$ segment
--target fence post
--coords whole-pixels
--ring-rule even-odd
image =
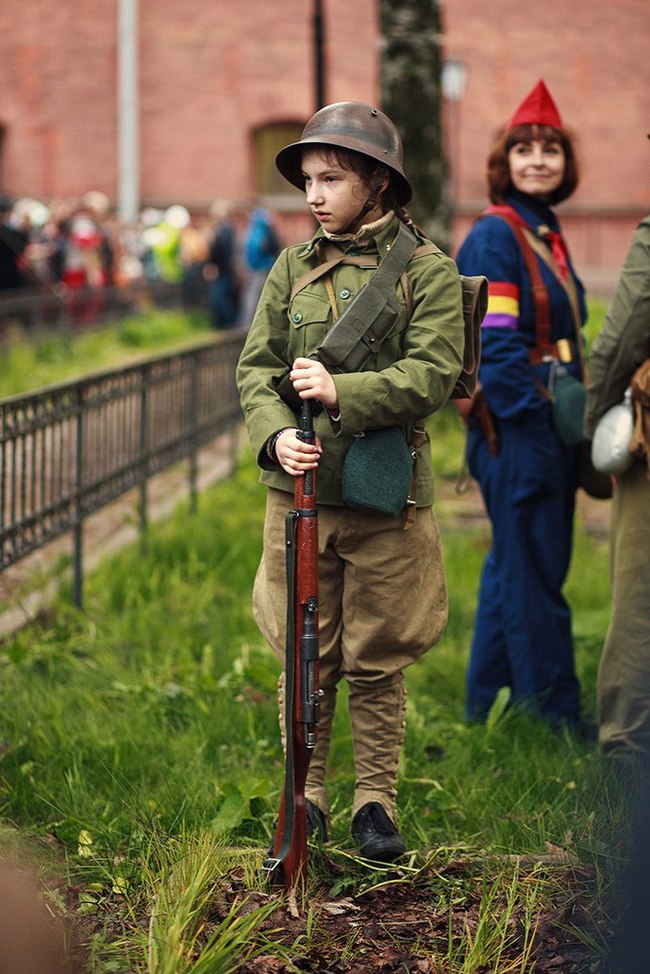
[[[190,391],[190,415],[189,458],[189,479],[190,509],[192,513],[196,512],[198,505],[198,470],[197,447],[198,431],[197,427],[198,421],[198,383],[199,357],[197,352],[191,356]]]
[[[147,530],[148,520],[148,416],[148,368],[143,365],[141,376],[140,415],[140,442],[139,446],[141,466],[140,489],[140,523],[141,539],[144,539]]]
[[[81,384],[76,390],[76,463],[75,488],[75,511],[73,535],[73,585],[72,598],[74,606],[81,609],[83,600],[83,518],[82,500],[83,480],[83,388]]]

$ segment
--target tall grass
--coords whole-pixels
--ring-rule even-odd
[[[86,580],[84,613],[72,609],[65,591],[48,617],[5,643],[0,658],[0,812],[7,828],[35,847],[75,894],[70,908],[89,928],[89,968],[95,974],[201,974],[230,971],[262,948],[291,970],[284,946],[266,930],[278,901],[265,898],[261,866],[276,815],[283,772],[276,706],[277,663],[253,625],[249,597],[261,550],[264,498],[250,452],[245,450],[235,476],[205,492],[194,515],[183,504],[167,522],[150,527],[145,547],[134,545],[104,563]],[[321,935],[317,896],[362,895],[403,883],[423,890],[437,917],[427,937],[415,946],[437,972],[532,972],[534,930],[549,906],[573,895],[568,886],[588,870],[594,917],[605,917],[607,890],[626,831],[624,795],[597,750],[568,735],[554,734],[543,724],[496,705],[486,727],[469,726],[463,720],[463,687],[481,564],[489,541],[489,527],[473,499],[452,490],[462,459],[463,429],[452,406],[431,423],[432,446],[439,477],[437,502],[450,595],[449,624],[441,642],[407,673],[408,714],[399,785],[400,822],[410,853],[398,870],[369,870],[356,859],[348,828],[354,778],[345,689],[341,688],[331,755],[332,840],[325,850],[312,852],[306,926],[295,949],[307,954]],[[594,714],[596,667],[609,614],[607,542],[588,534],[578,521],[573,568],[566,588],[574,610],[578,667],[587,715]],[[225,897],[234,870],[242,895],[233,902]],[[338,955],[355,956],[352,933]]]
[[[126,365],[139,358],[173,348],[181,348],[202,340],[208,340],[215,333],[210,329],[207,315],[196,313],[189,314],[180,310],[152,310],[145,313],[130,316],[96,330],[75,332],[44,334],[35,339],[26,338],[20,333],[4,334],[0,359],[0,398],[23,393],[48,385],[78,378],[89,372]]]
[[[64,852],[71,880],[83,888],[79,906],[85,918],[101,916],[105,903],[125,916],[143,912],[151,918],[147,947],[138,935],[105,931],[95,937],[96,970],[159,971],[190,970],[197,938],[207,951],[206,891],[219,883],[207,860],[224,863],[223,848],[238,848],[238,862],[246,862],[251,890],[262,884],[259,868],[274,821],[282,775],[275,693],[277,666],[250,617],[250,591],[261,548],[264,495],[247,451],[234,478],[206,491],[194,516],[182,506],[167,523],[151,528],[144,553],[138,544],[106,562],[87,580],[85,613],[71,609],[65,592],[47,624],[33,626],[5,645],[0,661],[0,806],[4,819]],[[535,914],[526,897],[544,899],[514,877],[508,856],[546,857],[549,849],[561,850],[561,861],[594,865],[607,874],[613,853],[611,835],[621,827],[621,803],[597,751],[568,736],[558,736],[536,721],[496,710],[487,728],[468,726],[463,719],[463,682],[481,562],[489,537],[485,520],[459,517],[456,498],[447,486],[438,502],[450,593],[450,622],[442,642],[408,672],[408,730],[400,777],[401,827],[414,856],[437,859],[444,849],[469,850],[483,862],[482,927],[454,932],[448,944],[451,971],[474,970],[467,958],[480,956],[487,967],[506,945],[506,931],[488,924],[498,887],[506,911],[517,887],[520,915]],[[607,618],[607,544],[577,528],[576,562],[568,585],[575,609],[579,667],[587,710],[593,712],[595,666]],[[334,892],[362,891],[369,878],[356,864],[348,829],[353,782],[351,743],[342,689],[331,759],[332,843],[325,858],[313,860],[316,877]],[[218,939],[240,945],[239,934],[256,944],[255,925],[243,927],[233,912]],[[441,418],[442,436],[457,436],[450,416]],[[115,966],[115,942],[131,966]],[[185,843],[191,875],[178,850]],[[164,897],[178,909],[173,918]]]

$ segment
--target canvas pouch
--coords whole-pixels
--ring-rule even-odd
[[[403,427],[388,427],[367,431],[356,435],[344,459],[342,471],[342,496],[345,505],[351,508],[393,517],[401,513],[407,505],[414,468],[414,455],[408,444]]]
[[[583,383],[575,378],[559,363],[553,362],[551,368],[548,390],[551,398],[553,420],[557,433],[566,445],[574,446],[584,440],[584,424],[587,394]]]

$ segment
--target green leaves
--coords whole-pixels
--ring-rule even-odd
[[[237,783],[225,782],[220,785],[219,790],[222,801],[217,814],[210,824],[211,831],[216,835],[221,835],[233,832],[247,819],[256,817],[256,811],[260,811],[260,806],[268,808],[277,791],[277,783],[262,777],[244,777],[244,780]]]

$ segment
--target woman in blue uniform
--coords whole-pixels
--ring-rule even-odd
[[[539,81],[516,111],[488,156],[487,180],[491,205],[474,225],[461,248],[456,262],[463,275],[485,274],[490,282],[488,311],[482,327],[482,353],[479,377],[484,414],[486,401],[492,425],[478,422],[482,411],[474,407],[469,415],[468,462],[471,475],[478,481],[492,525],[493,541],[482,570],[478,607],[466,685],[466,714],[470,720],[484,721],[501,687],[509,687],[511,704],[534,713],[554,725],[580,727],[579,685],[575,674],[570,609],[562,593],[571,555],[578,447],[562,441],[553,421],[549,387],[559,366],[580,380],[582,373],[578,335],[586,317],[583,288],[574,271],[553,206],[573,194],[579,179],[573,142],[543,81]]]

